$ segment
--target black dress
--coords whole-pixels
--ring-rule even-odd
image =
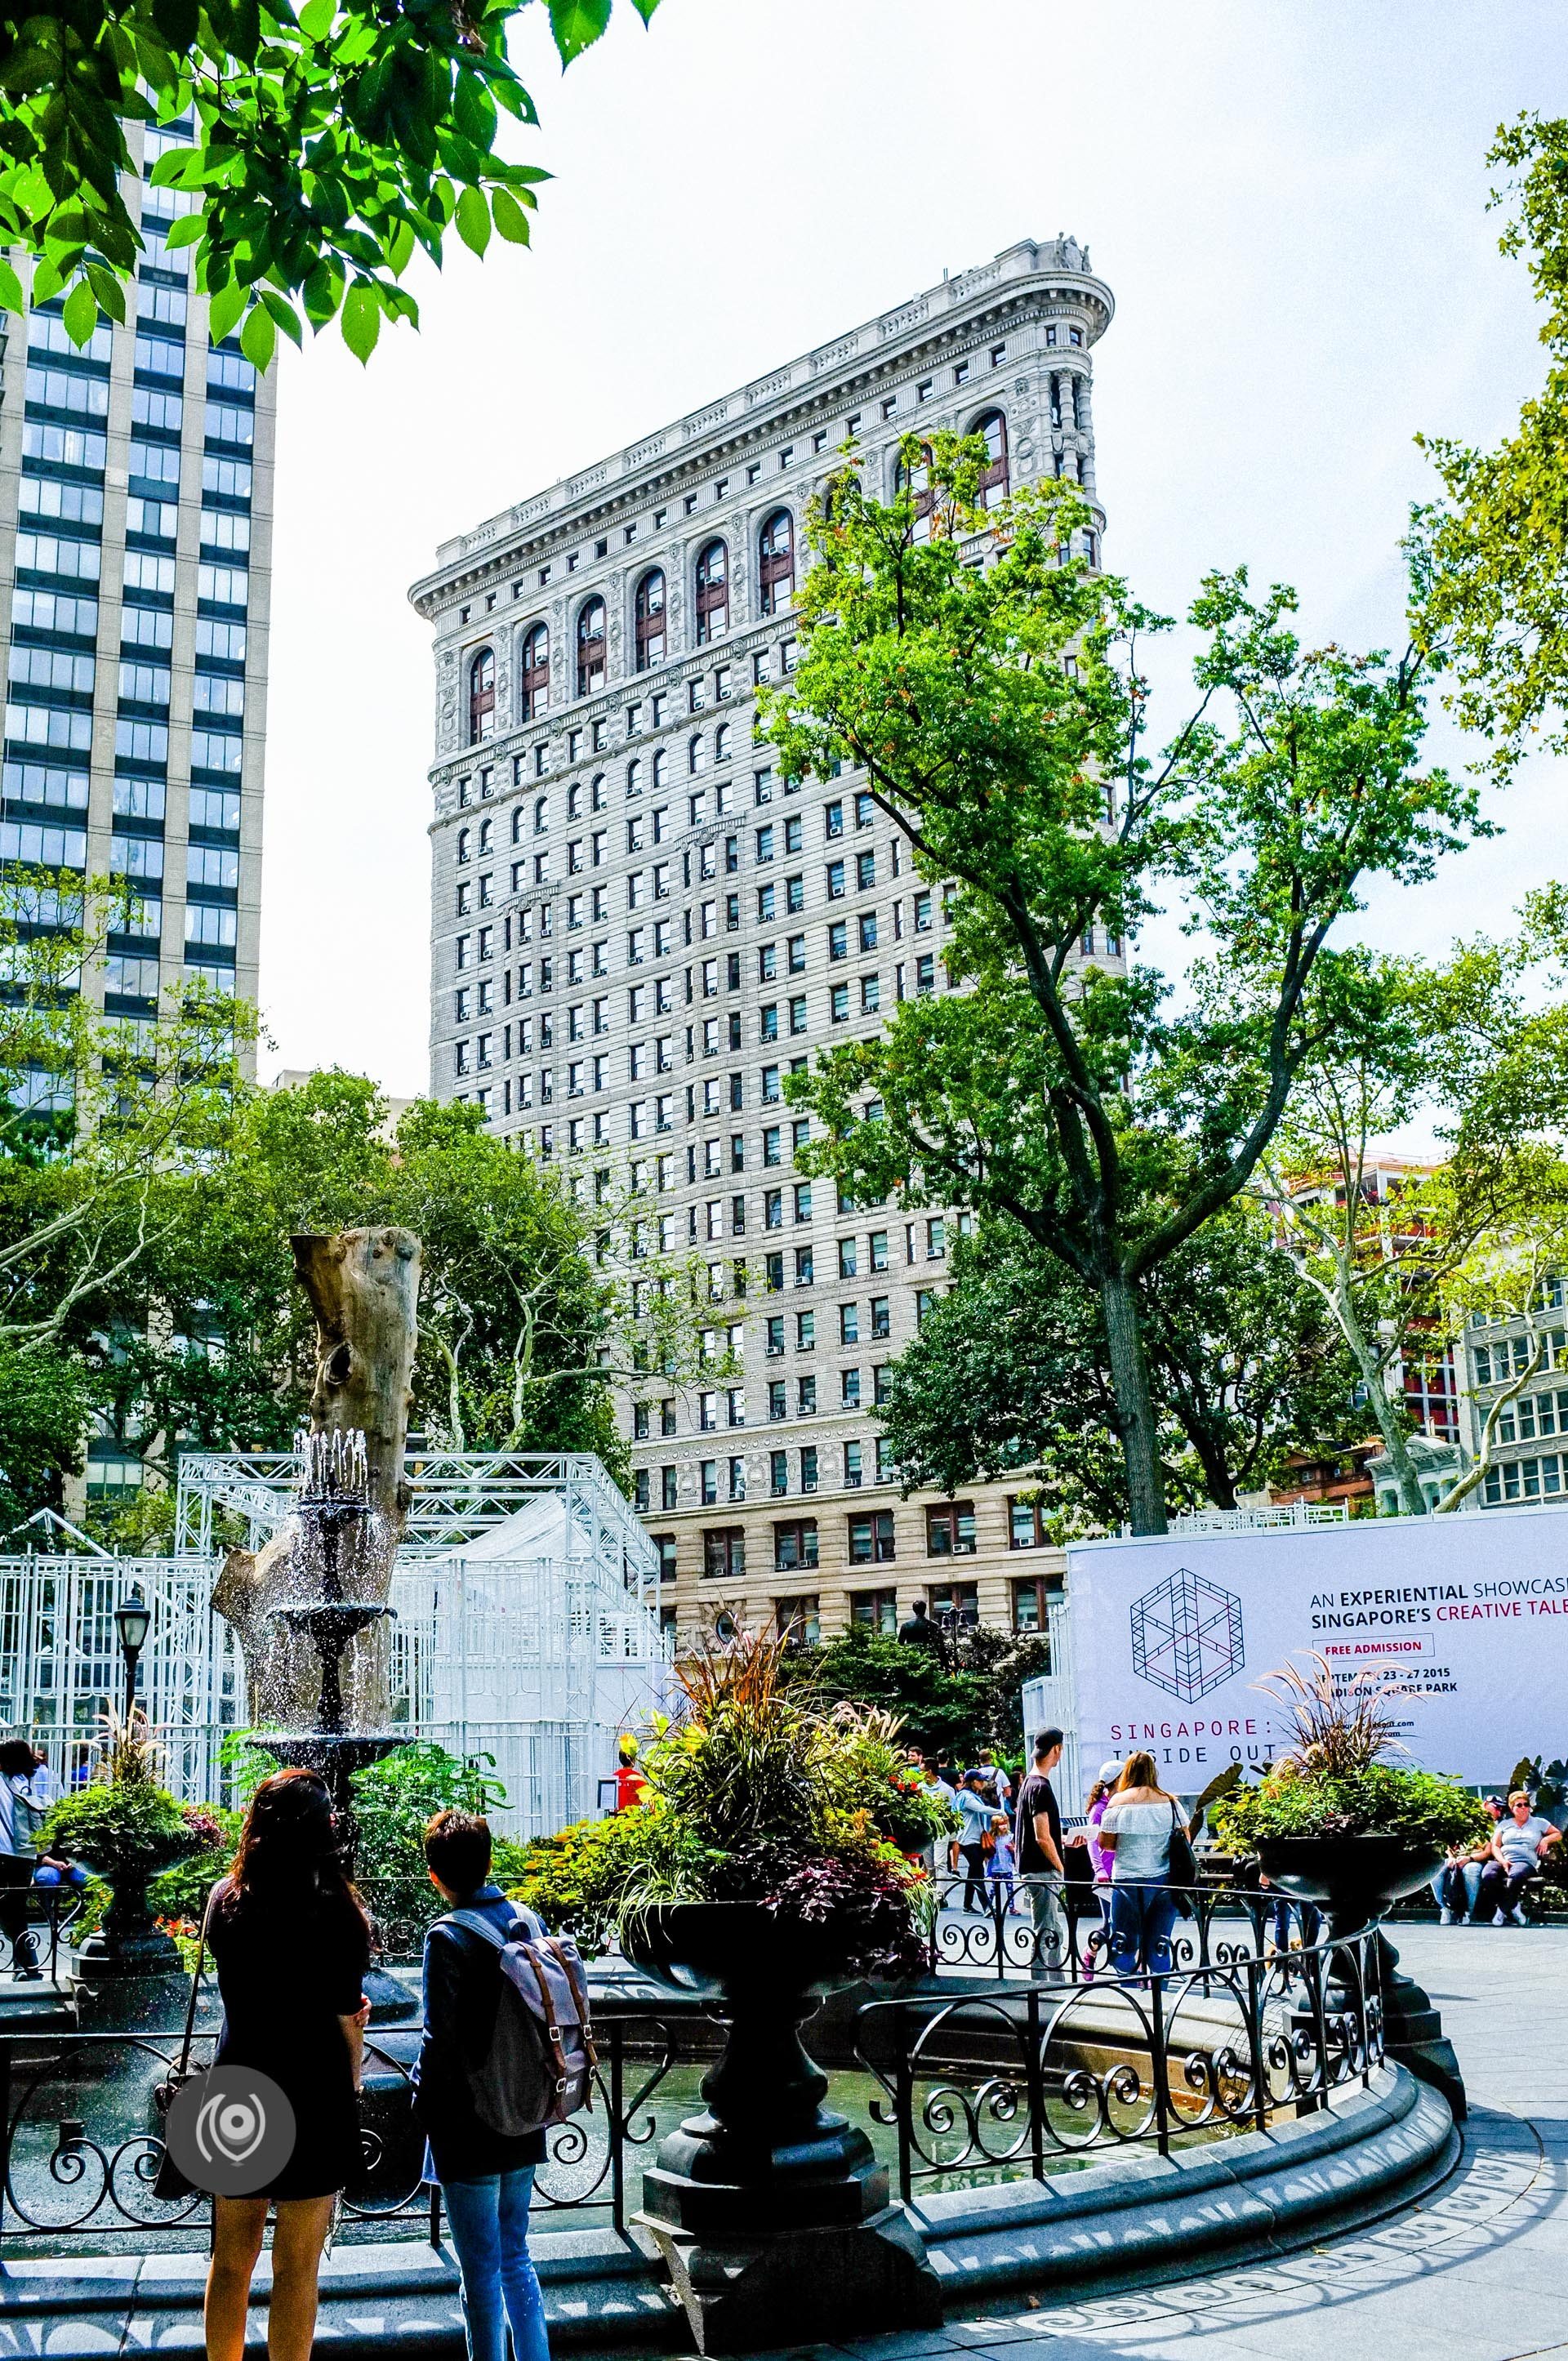
[[[214,2062],[247,2065],[269,2076],[286,2092],[295,2114],[296,2140],[289,2164],[258,2196],[287,2200],[334,2195],[358,2176],[360,2158],[359,2116],[350,2051],[339,2018],[357,2013],[368,1956],[368,1934],[360,1914],[343,1896],[273,1905],[254,1900],[238,1908],[226,1880],[216,1888],[208,1937],[225,2014]]]

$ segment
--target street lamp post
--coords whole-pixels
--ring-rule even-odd
[[[128,1738],[134,1709],[139,1658],[145,1645],[151,1620],[150,1607],[138,1592],[135,1589],[114,1612],[126,1667],[126,1696],[125,1717],[126,1733]]]

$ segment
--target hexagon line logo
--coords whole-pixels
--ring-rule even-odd
[[[1184,1566],[1134,1603],[1130,1610],[1133,1669],[1137,1675],[1185,1703],[1193,1704],[1245,1667],[1245,1642],[1240,1598]]]

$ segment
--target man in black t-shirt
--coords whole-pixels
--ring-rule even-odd
[[[1037,1970],[1061,1967],[1066,1960],[1067,1929],[1061,1900],[1064,1870],[1060,1813],[1049,1775],[1060,1761],[1064,1732],[1055,1728],[1041,1730],[1035,1740],[1032,1768],[1022,1782],[1018,1797],[1015,1834],[1018,1872],[1029,1898],[1035,1927],[1035,1963]]]

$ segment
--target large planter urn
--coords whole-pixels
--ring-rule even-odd
[[[887,2169],[878,2164],[865,2133],[823,2107],[828,2081],[806,2051],[799,2030],[826,1992],[849,1981],[832,1927],[804,1926],[753,1902],[663,1905],[643,1912],[623,1939],[628,1953],[644,1971],[685,1993],[711,1994],[712,2014],[728,2027],[724,2052],[700,2085],[706,2107],[666,2136],[644,2181],[640,2222],[663,2254],[701,2353],[725,2353],[940,2322],[939,2291],[917,2230],[903,2207],[890,2203]]]
[[[151,1880],[182,1856],[182,1849],[156,1853],[128,1851],[83,1863],[109,1882],[112,1894],[100,1928],[84,1938],[77,1950],[79,1973],[91,1982],[117,1977],[181,1973],[180,1953],[170,1937],[156,1925],[148,1890]]]
[[[1393,1833],[1262,1838],[1257,1846],[1260,1866],[1273,1889],[1323,1907],[1332,1938],[1346,1939],[1381,1919],[1392,1903],[1429,1886],[1443,1864],[1442,1848],[1415,1844]],[[1380,1930],[1375,1939],[1382,2005],[1384,2051],[1443,2094],[1459,2122],[1466,2114],[1466,2099],[1457,2058],[1427,1993],[1398,1969],[1398,1955]],[[1331,2004],[1350,2005],[1354,1998],[1354,1955],[1346,1951],[1330,1971],[1326,1990]]]

